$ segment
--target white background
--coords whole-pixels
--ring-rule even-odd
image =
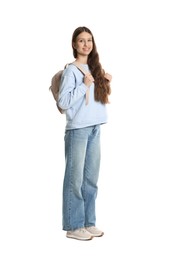
[[[173,91],[173,9],[169,0],[149,0],[89,1],[17,0],[5,0],[0,2],[0,115],[0,211],[0,256],[1,260],[12,259],[24,260],[91,259],[107,258],[121,260],[136,260],[173,259],[173,180]],[[66,238],[61,226],[61,218],[62,184],[64,172],[64,138],[65,116],[58,114],[52,95],[48,90],[52,75],[73,59],[71,45],[71,37],[75,28],[84,25],[89,27],[94,35],[101,62],[106,71],[113,75],[111,103],[108,107],[109,123],[102,127],[102,159],[97,202],[97,225],[104,230],[106,236],[87,242],[83,242]]]

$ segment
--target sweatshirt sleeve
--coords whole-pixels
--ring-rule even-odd
[[[74,72],[71,70],[67,70],[69,69],[65,70],[64,71],[62,75],[60,86],[60,90],[57,102],[57,104],[60,108],[64,110],[68,109],[73,106],[76,102],[85,96],[87,89],[87,87],[83,82],[80,84],[77,83]]]

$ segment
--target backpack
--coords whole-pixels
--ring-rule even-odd
[[[55,101],[56,101],[56,104],[58,109],[61,114],[65,113],[64,112],[58,105],[57,102],[60,88],[61,78],[62,74],[64,70],[61,70],[59,71],[52,77],[51,82],[51,86],[49,88],[50,92],[51,91]],[[65,70],[67,68],[69,64],[74,64],[84,75],[89,72],[87,72],[76,62],[71,62],[73,63],[66,64],[64,67]]]

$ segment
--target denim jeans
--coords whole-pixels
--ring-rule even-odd
[[[96,201],[98,187],[97,186],[98,179],[100,166],[100,125],[83,128],[70,130],[66,130],[65,135],[65,156],[66,162],[64,179],[63,188],[63,230],[74,230],[83,227],[91,226],[95,225],[96,220],[95,209],[95,199]]]

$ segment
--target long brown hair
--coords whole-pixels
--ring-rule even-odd
[[[94,93],[96,102],[97,101],[99,101],[104,104],[109,103],[109,101],[108,97],[111,93],[110,82],[104,77],[105,73],[104,69],[103,69],[99,60],[99,54],[98,54],[95,42],[94,37],[92,33],[87,27],[83,26],[84,27],[79,27],[74,30],[72,37],[72,42],[73,54],[74,58],[77,58],[77,52],[75,48],[73,46],[76,41],[77,36],[81,33],[83,32],[87,32],[88,33],[92,36],[93,48],[91,52],[88,57],[88,62],[87,62],[92,75],[94,78],[95,88]]]

